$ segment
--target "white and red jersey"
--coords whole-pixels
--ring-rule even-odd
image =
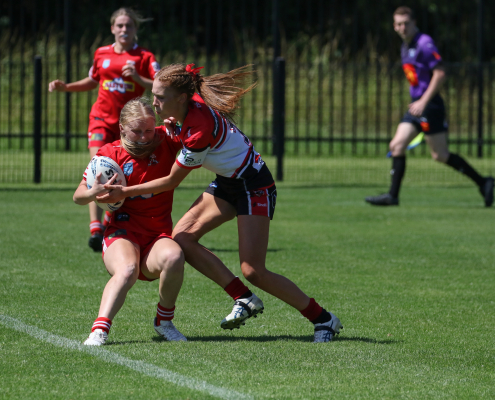
[[[89,72],[89,77],[94,81],[99,83],[99,91],[97,100],[93,106],[90,115],[90,126],[88,130],[90,132],[99,127],[104,127],[118,131],[118,120],[122,109],[126,103],[130,100],[143,95],[145,88],[136,83],[131,77],[122,77],[122,68],[129,62],[134,63],[137,73],[141,76],[152,80],[160,68],[153,53],[135,44],[131,50],[120,53],[116,53],[114,49],[115,44],[112,45],[98,48],[95,52],[94,57],[93,64]]]
[[[150,194],[126,198],[122,206],[112,214],[109,228],[126,229],[133,232],[149,235],[158,235],[162,233],[171,234],[173,226],[171,216],[173,197],[173,190],[155,194]],[[163,137],[163,141],[149,157],[141,159],[133,158],[120,144],[120,140],[107,144],[99,149],[97,155],[109,157],[118,163],[126,178],[127,186],[131,186],[143,183],[169,175],[177,153],[182,147],[180,141],[167,136],[163,127],[156,127],[155,132]],[[83,176],[86,180],[87,169]]]
[[[243,178],[259,171],[265,163],[261,158],[250,141],[233,123],[205,104],[203,100],[199,95],[195,94],[189,104],[188,113],[181,128],[179,137],[182,143],[183,148],[176,161],[180,167],[188,169],[203,167],[221,176],[232,178]]]

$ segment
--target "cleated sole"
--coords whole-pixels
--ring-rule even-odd
[[[258,314],[262,314],[264,309],[264,307],[259,310],[253,310],[251,316],[246,316],[246,317],[229,320],[225,320],[225,318],[221,323],[221,328],[224,329],[228,329],[232,330],[236,328],[239,329],[241,325],[245,325],[245,322],[248,318],[253,317],[257,317]]]

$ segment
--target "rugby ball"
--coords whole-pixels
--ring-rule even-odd
[[[111,158],[104,156],[94,156],[91,160],[86,173],[86,183],[89,190],[94,184],[97,175],[101,173],[100,182],[104,184],[116,174],[118,175],[115,183],[126,187],[126,181],[125,176],[119,165]],[[120,208],[124,202],[124,199],[115,203],[100,203],[96,201],[97,205],[104,210],[112,212]]]

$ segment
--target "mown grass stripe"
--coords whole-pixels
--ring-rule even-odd
[[[254,397],[228,389],[217,387],[206,382],[182,375],[146,362],[131,359],[109,351],[99,347],[91,346],[86,346],[79,342],[55,335],[34,326],[28,325],[17,319],[4,315],[0,315],[0,323],[6,327],[29,335],[44,342],[57,346],[88,353],[107,362],[120,365],[154,378],[161,379],[171,383],[197,391],[203,392],[216,397],[224,399],[254,399]]]

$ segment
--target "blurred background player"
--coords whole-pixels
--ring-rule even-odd
[[[175,303],[183,281],[184,265],[184,256],[180,247],[172,238],[172,221],[171,216],[173,197],[173,190],[155,195],[139,196],[127,199],[121,207],[112,214],[110,223],[105,231],[103,257],[106,268],[111,277],[103,292],[98,318],[94,322],[91,334],[84,344],[89,345],[101,345],[106,342],[113,319],[124,303],[127,293],[138,279],[148,281],[159,279],[159,301],[154,326],[156,331],[167,340],[176,341],[186,341],[185,337],[177,330],[172,322],[174,315]],[[164,128],[155,128],[155,115],[151,105],[140,99],[133,99],[125,105],[120,116],[120,140],[103,146],[96,155],[110,157],[120,166],[124,173],[128,185],[155,179],[169,173],[181,146],[179,141],[166,136]],[[87,169],[81,182],[74,195],[74,201],[81,206],[95,200],[97,194],[106,192],[102,184],[96,183],[91,189],[87,189],[86,180]]]
[[[339,332],[342,325],[336,316],[322,308],[313,298],[309,298],[298,286],[285,277],[268,270],[265,265],[269,236],[270,221],[274,214],[277,194],[274,180],[269,170],[249,139],[236,126],[233,121],[240,99],[256,85],[243,89],[246,79],[252,79],[253,71],[248,67],[242,67],[227,73],[204,77],[198,72],[202,68],[193,68],[194,64],[174,64],[161,69],[154,79],[153,90],[155,111],[166,124],[171,135],[177,134],[183,146],[170,174],[160,179],[131,187],[109,186],[114,190],[105,196],[105,201],[114,202],[126,197],[172,190],[194,169],[204,167],[216,174],[216,178],[195,202],[174,228],[173,236],[182,248],[189,264],[222,287],[235,301],[232,312],[220,323],[223,329],[239,328],[246,319],[259,313],[264,309],[262,301],[245,286],[223,263],[218,257],[198,242],[203,236],[226,222],[237,217],[240,262],[243,275],[249,282],[292,306],[314,324],[314,342],[329,342]],[[180,124],[181,128],[177,129],[175,124]]]
[[[151,89],[154,76],[160,68],[153,54],[149,51],[137,45],[137,31],[141,22],[146,21],[133,10],[128,8],[120,8],[112,14],[110,19],[111,25],[111,31],[115,38],[115,44],[98,48],[94,55],[94,60],[88,77],[76,82],[66,84],[64,81],[56,80],[49,83],[49,91],[70,92],[80,92],[92,90],[99,86],[98,97],[89,115],[88,139],[89,152],[91,159],[101,146],[119,139],[119,115],[124,105],[130,100],[141,96],[146,89]],[[89,246],[95,251],[102,251],[103,232],[109,221],[110,213],[106,212],[104,223],[101,223],[102,210],[92,201],[89,205],[90,223],[90,233]]]
[[[442,59],[431,37],[418,30],[413,12],[410,8],[401,6],[393,13],[394,29],[402,39],[401,56],[403,69],[410,84],[410,94],[412,98],[412,102],[397,128],[395,135],[390,144],[392,158],[391,185],[389,192],[381,195],[368,197],[364,200],[373,205],[389,206],[399,204],[399,191],[406,167],[406,150],[408,145],[420,132],[424,132],[426,142],[430,148],[432,159],[446,164],[464,174],[476,183],[484,200],[486,207],[490,207],[493,202],[494,179],[490,177],[483,177],[459,155],[448,151],[447,127],[444,103],[439,91],[446,78],[445,72],[442,66]]]

